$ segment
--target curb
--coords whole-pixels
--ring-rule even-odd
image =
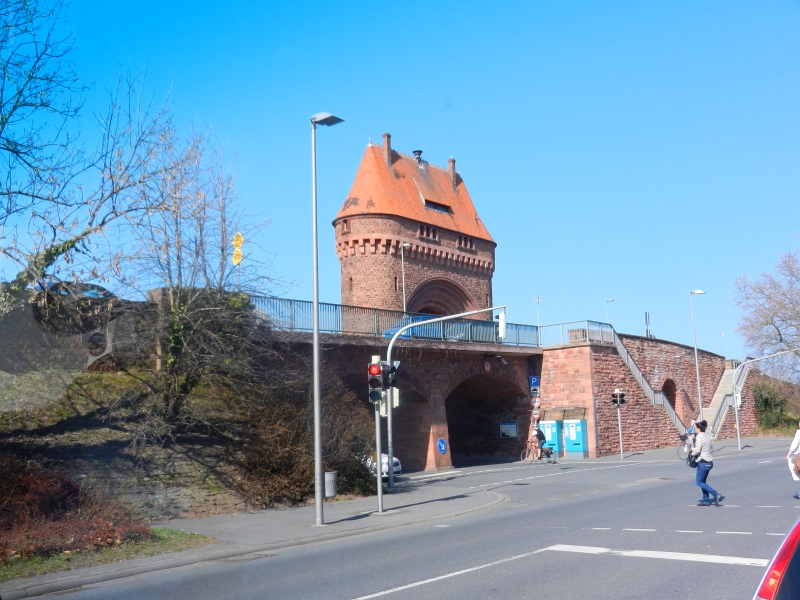
[[[97,569],[107,568],[109,572],[92,574],[79,572],[89,570],[83,569],[72,572],[52,574],[53,580],[39,583],[26,580],[17,580],[0,585],[0,600],[16,600],[60,592],[73,591],[86,586],[147,573],[182,567],[199,563],[258,553],[282,548],[306,545],[319,542],[352,537],[359,535],[425,523],[442,519],[455,517],[493,507],[506,501],[508,497],[496,492],[486,490],[482,491],[497,496],[494,500],[480,506],[437,516],[398,523],[373,526],[256,546],[230,546],[224,549],[187,551],[164,555],[158,559],[151,557],[140,559],[149,563],[113,569],[105,565],[98,566]]]

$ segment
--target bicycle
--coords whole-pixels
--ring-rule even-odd
[[[522,452],[520,458],[521,462],[528,464],[532,464],[536,458],[538,446],[532,441],[528,441],[525,448]],[[541,457],[540,462],[545,462],[549,464],[556,464],[556,457],[551,447],[543,446],[541,450]]]
[[[690,434],[687,434],[679,436],[683,442],[677,449],[677,454],[680,460],[686,461],[692,448],[694,444],[694,437]],[[711,449],[713,454],[714,449],[712,444]]]
[[[677,448],[677,453],[679,460],[686,461],[693,445],[693,440],[690,435],[686,434],[687,435],[681,435],[680,437],[683,443]]]

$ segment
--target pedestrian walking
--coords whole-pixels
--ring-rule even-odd
[[[789,451],[786,456],[790,472],[794,481],[800,481],[800,475],[798,475],[796,462],[800,453],[800,421],[798,424],[798,429],[791,444]],[[796,499],[800,499],[800,490],[792,496]]]
[[[696,480],[696,485],[702,489],[703,498],[697,502],[698,506],[710,506],[712,503],[718,506],[725,497],[707,484],[708,475],[713,466],[711,442],[705,433],[707,426],[707,422],[703,420],[695,424],[696,429],[700,431],[696,435],[694,445],[691,450],[692,455],[697,457]]]

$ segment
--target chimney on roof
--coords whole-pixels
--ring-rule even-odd
[[[448,160],[448,170],[451,181],[454,188],[456,188],[456,179],[455,160],[452,156]]]
[[[414,149],[413,154],[416,159],[419,165],[420,162],[421,164],[421,155],[423,151],[421,150],[415,150]]]
[[[392,163],[391,152],[391,133],[383,133],[383,144],[384,154],[387,165],[391,168]]]

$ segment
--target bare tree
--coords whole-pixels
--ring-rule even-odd
[[[26,213],[26,227],[9,227],[0,225],[0,252],[17,266],[17,274],[8,282],[0,284],[0,314],[18,302],[29,299],[36,285],[50,279],[65,281],[125,279],[121,262],[124,250],[114,239],[98,250],[109,227],[119,219],[134,220],[158,208],[161,197],[155,188],[169,169],[182,169],[182,163],[192,160],[190,153],[178,158],[171,145],[176,137],[168,105],[154,103],[143,98],[144,76],[127,74],[121,77],[116,88],[110,94],[107,112],[96,120],[102,134],[99,147],[83,166],[81,184],[74,178],[68,186],[72,195],[70,202],[52,202],[40,204]],[[98,269],[98,261],[103,264],[102,275]]]
[[[68,185],[80,167],[82,160],[80,151],[70,133],[71,122],[81,109],[83,88],[69,58],[72,47],[72,36],[63,32],[62,1],[56,1],[52,8],[44,7],[36,0],[5,0],[0,6],[0,67],[3,77],[0,87],[0,197],[0,225],[4,225],[11,215],[31,210],[42,203],[61,202],[70,203]]]
[[[735,303],[744,311],[738,329],[745,340],[749,349],[760,356],[800,347],[800,254],[789,252],[781,257],[773,273],[762,273],[760,277],[752,280],[746,277],[739,278],[736,283]],[[790,353],[774,359],[762,368],[771,375],[796,381],[800,375],[800,356],[796,353]]]

